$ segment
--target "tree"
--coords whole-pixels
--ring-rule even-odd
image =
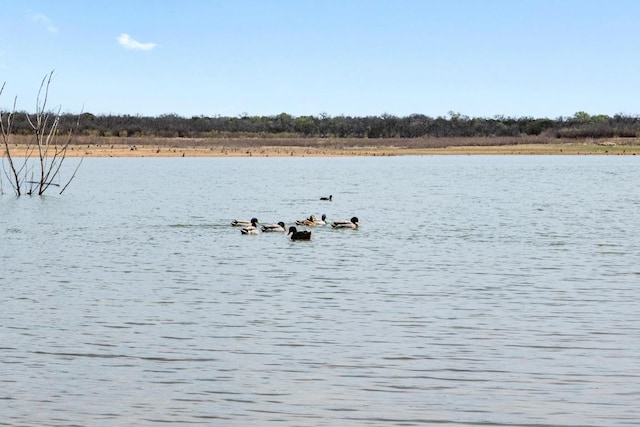
[[[78,127],[78,121],[64,136],[61,131],[61,107],[54,111],[47,110],[49,89],[53,76],[53,71],[43,78],[38,93],[36,103],[36,111],[33,117],[26,115],[31,133],[20,156],[14,154],[11,142],[12,134],[12,125],[15,117],[17,96],[14,100],[12,111],[6,113],[0,112],[0,127],[5,153],[6,163],[2,162],[2,171],[16,195],[31,194],[43,195],[52,186],[60,187],[59,195],[63,193],[74,178],[82,160],[77,165],[71,176],[64,184],[60,183],[60,175],[74,132]],[[4,91],[5,83],[0,88],[0,97]]]
[[[587,113],[583,111],[579,111],[575,113],[573,118],[576,122],[581,123],[586,123],[590,122],[591,118],[591,116]]]

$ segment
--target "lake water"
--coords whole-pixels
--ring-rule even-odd
[[[492,426],[637,426],[640,420],[640,162],[632,156],[421,156],[414,157],[276,158],[85,159],[75,180],[62,196],[0,197],[0,326],[0,426],[218,425],[223,426],[415,426],[419,425]],[[313,229],[311,242],[292,242],[279,232],[246,237],[229,224],[235,218],[287,223],[324,212],[330,220],[360,217],[360,230]],[[332,193],[332,203],[318,200]]]

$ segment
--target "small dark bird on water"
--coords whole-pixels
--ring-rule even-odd
[[[311,232],[309,231],[304,230],[298,231],[296,227],[292,226],[289,229],[288,235],[291,234],[291,240],[310,240],[311,238]]]
[[[321,197],[320,200],[327,201],[332,201],[332,195],[328,196],[330,197]]]

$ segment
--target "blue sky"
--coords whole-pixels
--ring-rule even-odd
[[[62,112],[103,114],[207,116],[270,115],[286,113],[296,116],[320,114],[362,116],[389,114],[403,117],[415,113],[438,117],[452,111],[473,117],[514,116],[550,117],[571,116],[576,112],[636,115],[640,113],[640,2],[634,0],[582,1],[520,0],[290,0],[72,1],[31,0],[26,2],[0,0],[0,82],[6,85],[0,100],[0,109],[10,109],[16,96],[18,110],[34,111],[37,90],[43,77],[54,69],[54,77],[49,94],[50,105],[62,106]]]

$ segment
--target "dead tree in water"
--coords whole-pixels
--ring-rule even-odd
[[[61,106],[55,111],[47,111],[48,94],[53,72],[44,77],[41,83],[36,102],[36,111],[33,117],[27,115],[27,119],[32,130],[32,138],[28,139],[20,156],[13,154],[11,144],[11,131],[14,116],[16,112],[16,97],[11,112],[7,113],[0,112],[0,126],[7,165],[3,161],[3,172],[13,190],[17,196],[24,194],[30,195],[34,194],[41,195],[51,186],[59,187],[61,195],[74,178],[82,160],[78,164],[70,177],[64,184],[60,184],[60,174],[62,166],[66,158],[67,151],[78,123],[64,135],[60,135]],[[4,89],[4,83],[0,88],[0,96]]]

